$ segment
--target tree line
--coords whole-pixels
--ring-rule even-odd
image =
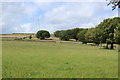
[[[67,41],[71,39],[75,39],[76,41],[80,41],[85,44],[88,43],[95,43],[97,45],[104,43],[108,44],[106,46],[107,49],[109,44],[111,45],[110,49],[113,49],[113,44],[120,44],[120,18],[118,17],[114,17],[116,18],[109,18],[104,20],[98,25],[94,28],[90,28],[86,29],[82,28],[78,28],[66,30],[62,30],[54,32],[55,37],[57,37],[61,39],[62,40],[63,40]]]
[[[80,41],[84,44],[91,43],[96,43],[94,44],[99,45],[103,43],[104,43],[108,44],[106,46],[107,49],[109,44],[111,45],[110,48],[111,49],[113,49],[114,45],[113,47],[113,44],[120,44],[120,18],[118,17],[114,17],[116,18],[109,18],[104,20],[94,28],[86,28],[88,29],[82,28],[78,28],[65,30],[55,31],[54,33],[55,37],[57,37],[61,39],[61,40],[68,41],[71,39],[75,39],[76,41]],[[49,32],[44,30],[41,30],[37,32],[36,35],[37,38],[42,39],[48,38],[50,37],[50,33]]]

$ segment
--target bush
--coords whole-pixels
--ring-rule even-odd
[[[43,30],[39,30],[36,34],[36,36],[38,39],[42,39],[49,38],[50,37],[50,33],[47,31]]]
[[[32,36],[30,34],[29,39],[32,39]]]

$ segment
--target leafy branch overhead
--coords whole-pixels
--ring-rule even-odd
[[[112,4],[113,6],[112,5],[112,10],[115,10],[117,6],[119,9],[120,7],[120,0],[110,0],[109,1],[108,5]],[[107,0],[107,1],[108,1],[108,0]]]

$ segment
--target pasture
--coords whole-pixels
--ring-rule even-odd
[[[9,41],[3,41],[2,44],[2,72],[2,77],[5,78],[117,78],[118,76],[118,54],[117,50],[109,50],[94,46],[79,44],[58,43],[40,42],[35,42]]]

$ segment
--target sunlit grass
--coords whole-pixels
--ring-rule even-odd
[[[14,42],[3,41],[3,78],[117,78],[118,72],[118,53],[116,50],[112,50],[102,49],[103,48],[88,45],[76,44],[58,43],[53,43],[43,42],[45,43],[39,42],[23,42],[17,41],[19,42],[12,41]]]

